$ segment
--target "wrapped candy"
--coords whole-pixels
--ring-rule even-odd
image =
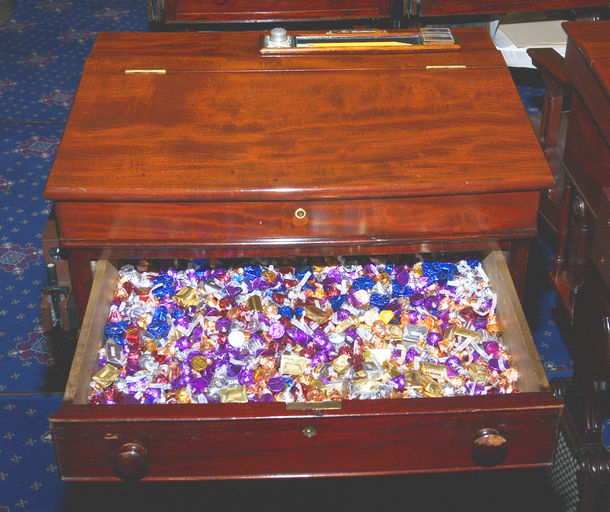
[[[514,392],[519,373],[511,365],[511,357],[501,340],[501,329],[495,313],[496,297],[479,260],[407,263],[381,260],[349,261],[341,259],[323,264],[292,266],[265,261],[232,266],[219,261],[195,260],[184,270],[169,268],[163,272],[139,271],[129,264],[121,269],[98,357],[99,371],[92,377],[90,403],[98,404],[296,401],[430,397]]]

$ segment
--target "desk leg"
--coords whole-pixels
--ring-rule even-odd
[[[90,250],[70,250],[68,259],[69,259],[70,270],[72,289],[75,301],[77,317],[79,326],[82,325],[88,301],[90,291],[93,279],[90,262],[93,256]]]
[[[518,296],[523,304],[526,282],[527,264],[529,255],[530,241],[525,240],[509,241],[508,250],[508,265],[516,290]]]

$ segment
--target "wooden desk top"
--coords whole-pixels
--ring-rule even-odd
[[[434,53],[283,57],[260,57],[258,33],[100,33],[86,64],[74,105],[44,194],[47,199],[58,201],[188,202],[193,201],[267,201],[413,197],[540,190],[554,183],[505,64],[483,29],[455,29],[461,50]],[[124,74],[129,69],[163,69],[166,74]]]

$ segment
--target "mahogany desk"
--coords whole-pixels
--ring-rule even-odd
[[[77,305],[82,319],[91,287],[91,259],[283,255],[389,254],[438,251],[453,252],[504,248],[518,289],[523,289],[529,239],[535,237],[540,190],[552,186],[553,179],[507,69],[484,29],[455,29],[459,50],[400,53],[376,52],[265,58],[259,54],[259,33],[100,33],[84,68],[82,79],[44,194],[55,206],[60,244],[68,253]],[[517,337],[526,391],[516,395],[404,401],[409,403],[344,404],[342,411],[287,413],[280,403],[233,408],[236,404],[97,407],[86,406],[86,388],[99,341],[92,334],[103,320],[104,276],[94,289],[62,410],[51,419],[62,477],[70,479],[109,479],[142,475],[143,453],[150,451],[150,479],[252,477],[265,469],[256,458],[282,460],[283,450],[293,450],[292,466],[274,465],[278,474],[369,474],[476,468],[470,453],[474,437],[489,439],[489,425],[509,440],[508,457],[498,443],[502,468],[550,464],[560,405],[551,395],[514,290],[506,272],[507,310]],[[261,446],[248,457],[237,451],[242,466],[231,468],[226,450],[240,449],[234,438],[245,427]],[[388,460],[399,432],[392,422],[409,421],[420,437],[404,447],[405,456]],[[369,427],[380,434],[381,443],[365,459],[349,449],[360,445],[356,438]],[[300,432],[307,420],[333,435],[306,441]],[[206,452],[207,432],[219,439],[208,464],[198,464]],[[182,466],[157,464],[179,445]],[[178,431],[194,435],[191,446],[178,443],[177,419],[183,420]],[[136,441],[139,436],[160,436],[163,442]],[[281,433],[268,438],[267,421]],[[130,474],[131,460],[140,468]]]
[[[85,65],[79,89],[44,195],[55,203],[61,246],[68,250],[77,307],[82,319],[90,285],[89,259],[111,252],[116,256],[178,256],[187,253],[240,256],[270,253],[402,252],[468,249],[499,241],[510,250],[509,263],[518,290],[523,291],[528,241],[535,236],[539,192],[554,183],[502,58],[483,29],[456,30],[462,49],[438,53],[281,57],[260,57],[257,33],[100,34]],[[293,215],[301,207],[307,214],[301,221]],[[154,72],[124,74],[131,69]]]

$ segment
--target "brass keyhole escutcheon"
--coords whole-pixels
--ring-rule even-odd
[[[307,217],[307,212],[304,208],[300,207],[294,211],[294,214],[292,218],[292,221],[295,226],[302,226],[306,224],[308,220]]]
[[[304,435],[308,438],[311,438],[316,435],[317,431],[317,430],[315,427],[311,426],[305,426],[302,431]]]

